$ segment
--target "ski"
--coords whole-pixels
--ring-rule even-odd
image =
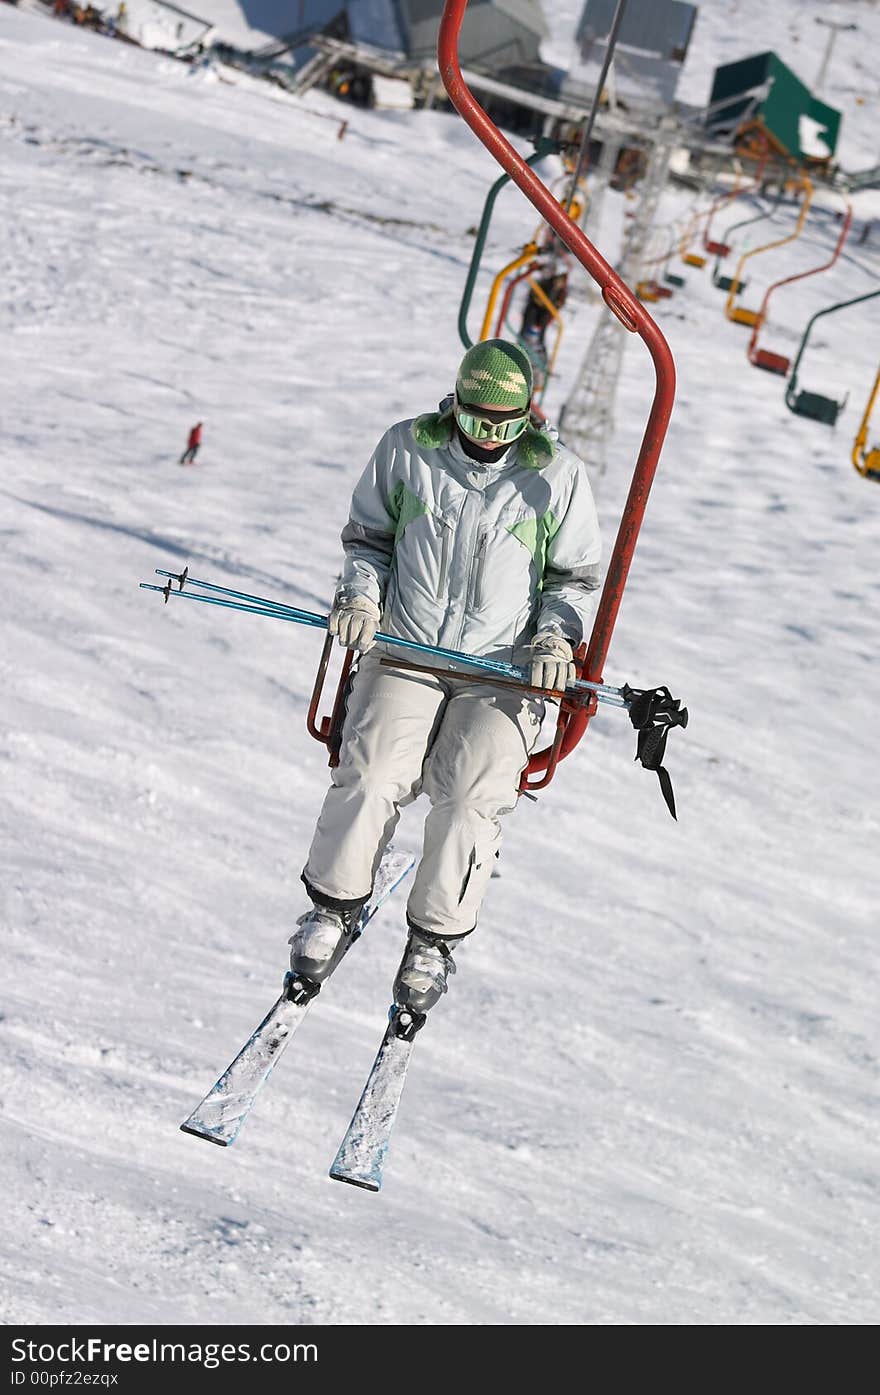
[[[361,1097],[330,1171],[332,1179],[376,1192],[381,1189],[384,1163],[404,1086],[416,1034],[425,1021],[424,1015],[415,1014],[394,1005],[391,1010],[389,1023]]]
[[[224,1073],[194,1111],[180,1126],[182,1131],[224,1147],[233,1144],[256,1101],[258,1094],[305,1017],[317,989],[317,985],[308,985],[311,991],[302,992],[304,981],[287,972],[281,995]],[[409,852],[387,849],[376,875],[372,896],[365,906],[351,943],[357,939],[385,901],[411,870],[416,858]]]

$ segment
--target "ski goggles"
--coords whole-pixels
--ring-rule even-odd
[[[476,443],[504,444],[515,440],[524,432],[529,420],[529,411],[497,409],[460,403],[456,396],[454,411],[456,421],[463,434]]]

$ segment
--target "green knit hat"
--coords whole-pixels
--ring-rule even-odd
[[[465,354],[459,367],[455,390],[462,403],[490,405],[501,409],[520,409],[524,412],[529,409],[532,392],[532,369],[528,357],[518,345],[502,339],[491,339],[473,345]]]

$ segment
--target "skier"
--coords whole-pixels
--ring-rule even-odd
[[[523,317],[521,333],[525,338],[534,334],[543,349],[545,332],[553,316],[546,304],[535,294],[534,290],[530,290]],[[564,306],[567,296],[568,270],[550,272],[541,277],[537,284],[554,307],[559,310]]]
[[[193,426],[190,431],[188,437],[187,446],[180,459],[179,464],[182,465],[194,463],[197,454],[201,443],[202,435],[202,422],[200,421]]]
[[[414,640],[530,665],[533,686],[560,691],[574,676],[573,649],[584,639],[599,577],[600,538],[595,507],[585,467],[573,453],[530,421],[532,374],[528,357],[515,343],[490,339],[469,349],[459,366],[454,394],[444,399],[438,412],[395,424],[384,434],[354,492],[349,521],[342,535],[346,560],[328,624],[342,645],[362,654],[348,699],[340,753],[301,878],[313,904],[290,939],[292,973],[322,983],[342,959],[403,806],[424,790],[430,801],[422,853],[407,906],[408,940],[394,983],[395,1003],[421,1016],[446,992],[455,946],[473,930],[500,844],[500,816],[515,808],[518,782],[540,732],[545,700],[538,694],[469,681],[467,671],[453,678],[391,667],[381,657],[400,652],[373,643],[377,629]]]

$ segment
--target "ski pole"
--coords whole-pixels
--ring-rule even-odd
[[[155,574],[178,582],[178,592],[169,594],[181,594],[185,585],[194,586],[243,601],[254,603],[276,610],[280,610],[295,616],[314,617],[315,613],[277,601],[225,587],[189,576],[187,567],[182,573],[176,573],[163,569],[156,569]],[[166,588],[155,588],[164,592]]]
[[[329,616],[284,606],[279,603],[246,604],[242,602],[224,599],[220,596],[201,595],[184,591],[169,591],[168,587],[163,587],[148,583],[140,583],[140,588],[160,593],[168,597],[184,599],[284,620],[314,628],[327,629]],[[521,673],[515,666],[453,650],[449,650],[377,632],[375,641],[459,662],[468,663],[483,669],[510,677],[517,677]]]
[[[211,604],[248,613],[286,620],[292,623],[298,623],[311,627],[326,629],[327,618],[307,612],[295,613],[288,613],[283,608],[260,604],[251,605],[224,599],[220,597],[208,596],[185,592],[170,592],[171,596],[206,604]],[[140,583],[140,588],[169,596],[168,588],[148,583]]]
[[[592,693],[597,700],[626,710],[639,738],[638,758],[645,767],[657,771],[666,803],[675,818],[675,808],[669,778],[661,763],[669,730],[674,726],[688,726],[688,711],[663,687],[651,690],[635,689],[626,684],[620,688],[587,679],[576,679],[563,690],[537,689],[530,683],[528,669],[508,663],[386,634],[380,631],[375,636],[376,642],[468,665],[483,671],[474,681],[497,682],[502,686],[514,686],[558,699]],[[158,568],[155,573],[167,579],[165,587],[141,582],[140,588],[163,594],[166,604],[172,596],[327,630],[330,617],[190,577],[185,567],[181,574]],[[436,673],[436,668],[399,661],[399,666]],[[202,595],[183,590],[186,583],[215,594]],[[172,589],[172,582],[177,582],[177,590]],[[382,662],[394,664],[394,659]]]
[[[584,697],[594,695],[599,701],[618,707],[628,707],[622,690],[584,680],[575,680],[564,689],[548,689],[531,684],[526,669],[516,669],[517,678],[493,674],[472,674],[469,681],[516,689],[544,697],[559,700],[572,697],[572,691],[580,689]],[[431,666],[392,658],[383,658],[380,662],[387,666],[449,678],[462,677],[451,670],[437,669]]]
[[[181,574],[156,568],[156,575],[168,578],[168,585],[163,587],[141,582],[141,588],[161,593],[166,597],[179,597],[252,613],[273,616],[312,627],[326,629],[329,617],[276,601],[191,577],[186,567]],[[527,681],[526,669],[513,664],[414,641],[378,632],[375,637],[376,641],[450,660],[460,662],[506,676],[521,684]],[[614,705],[625,706],[621,688],[579,678],[569,685],[570,689],[595,692],[601,699]],[[196,586],[204,590],[216,592],[217,596],[199,596],[183,590],[184,585]],[[220,596],[235,597],[237,602],[221,600]],[[171,588],[171,580],[179,583],[176,591]]]

